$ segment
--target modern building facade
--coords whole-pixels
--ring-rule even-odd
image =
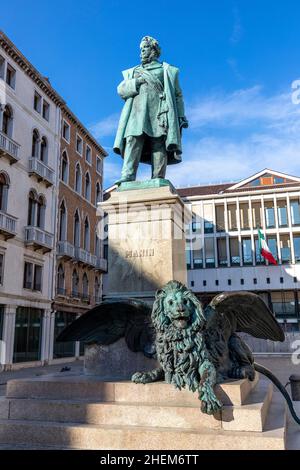
[[[177,190],[193,213],[193,221],[186,229],[186,249],[189,287],[207,303],[215,294],[225,291],[247,290],[257,293],[265,300],[278,319],[283,324],[286,331],[299,331],[300,323],[299,307],[300,267],[300,178],[267,169],[237,183],[182,188]],[[258,237],[258,228],[263,231],[268,245],[279,265],[271,265],[260,256]]]
[[[70,323],[102,299],[102,274],[107,268],[107,262],[103,257],[103,246],[96,232],[99,221],[96,214],[96,206],[102,199],[103,173],[103,159],[107,154],[67,107],[62,108],[62,118],[60,156],[60,173],[57,228],[57,252],[55,300],[53,306],[55,313],[55,327],[54,338]],[[58,358],[70,356],[79,356],[80,351],[78,343],[63,344],[54,342],[53,358]]]
[[[54,338],[65,319],[69,297],[57,298],[57,287],[62,288],[62,276],[65,280],[64,288],[69,292],[68,281],[70,275],[67,267],[64,249],[69,250],[67,243],[72,241],[71,211],[77,203],[82,234],[79,239],[84,245],[75,244],[73,260],[75,266],[83,266],[88,280],[87,298],[84,302],[80,299],[80,308],[75,308],[75,315],[87,310],[94,300],[89,300],[97,271],[99,286],[99,298],[101,294],[101,274],[105,266],[101,262],[100,246],[96,247],[93,239],[96,221],[95,197],[102,198],[102,160],[105,152],[68,108],[65,102],[52,87],[48,79],[42,76],[5,35],[0,31],[0,324],[1,364],[8,368],[14,364],[47,363],[58,357],[68,354],[79,355],[79,345],[67,345],[66,352],[56,350]],[[84,155],[80,156],[82,171],[82,190],[88,192],[74,201],[75,156],[77,135],[81,136]],[[64,124],[69,122],[71,138],[68,143],[64,137]],[[83,235],[85,216],[88,221],[91,240]],[[60,225],[59,211],[64,207],[66,212],[65,226]],[[86,188],[84,178],[88,173],[90,178],[90,194]],[[81,267],[77,274],[85,279]],[[67,171],[64,167],[63,161],[67,161]],[[95,171],[99,155],[98,172]],[[59,268],[60,279],[56,279]]]

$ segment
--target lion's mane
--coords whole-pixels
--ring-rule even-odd
[[[157,291],[152,312],[152,322],[156,331],[156,347],[158,360],[165,373],[165,380],[180,389],[186,386],[194,392],[198,389],[200,379],[199,370],[199,361],[203,347],[204,338],[202,332],[205,325],[205,318],[203,312],[202,306],[197,298],[188,288],[178,281],[170,281],[164,288]],[[165,311],[164,301],[167,295],[174,292],[182,291],[183,296],[189,299],[192,306],[191,322],[186,329],[178,329],[170,320]]]

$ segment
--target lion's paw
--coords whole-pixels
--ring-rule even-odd
[[[153,381],[153,379],[149,373],[137,372],[136,373],[132,375],[131,380],[133,382],[139,384],[137,383],[144,384],[149,383]]]

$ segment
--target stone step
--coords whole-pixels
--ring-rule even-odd
[[[262,381],[248,397],[245,405],[239,406],[228,405],[223,407],[222,411],[212,416],[201,413],[199,400],[194,406],[173,405],[126,402],[102,402],[86,400],[60,400],[38,399],[0,399],[0,408],[2,418],[17,420],[68,422],[87,424],[110,425],[123,425],[162,427],[170,427],[186,429],[200,429],[204,428],[249,431],[262,431],[266,416],[272,396],[272,384]]]
[[[183,450],[230,449],[253,450],[264,449],[281,450],[285,449],[285,404],[280,400],[273,398],[264,432],[241,432],[210,429],[200,430],[188,430],[169,428],[158,428],[139,426],[87,425],[82,424],[15,420],[0,420],[0,444],[40,446],[53,446],[63,448],[68,448],[108,450],[130,450],[134,449],[155,450]]]
[[[135,403],[164,404],[181,404],[187,406],[199,406],[199,402],[197,393],[193,394],[188,390],[178,390],[172,385],[167,384],[164,382],[158,382],[145,385],[141,384],[135,384],[129,381],[117,382],[105,382],[95,376],[71,375],[66,376],[52,375],[28,379],[12,380],[8,382],[6,394],[7,398],[36,398],[59,399],[95,399],[99,401]],[[227,405],[240,405],[245,402],[250,392],[256,387],[259,378],[257,373],[255,380],[251,382],[247,380],[232,380],[216,386],[216,393],[223,403]]]

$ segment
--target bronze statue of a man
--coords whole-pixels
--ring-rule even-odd
[[[140,43],[141,55],[141,64],[123,72],[124,79],[118,87],[118,93],[125,101],[119,123],[114,145],[114,152],[121,155],[124,160],[121,178],[116,184],[135,180],[139,162],[151,164],[152,168],[152,178],[165,178],[167,164],[181,163],[181,129],[189,126],[184,113],[184,102],[178,79],[179,68],[158,61],[161,51],[157,40],[149,36],[145,36]]]

